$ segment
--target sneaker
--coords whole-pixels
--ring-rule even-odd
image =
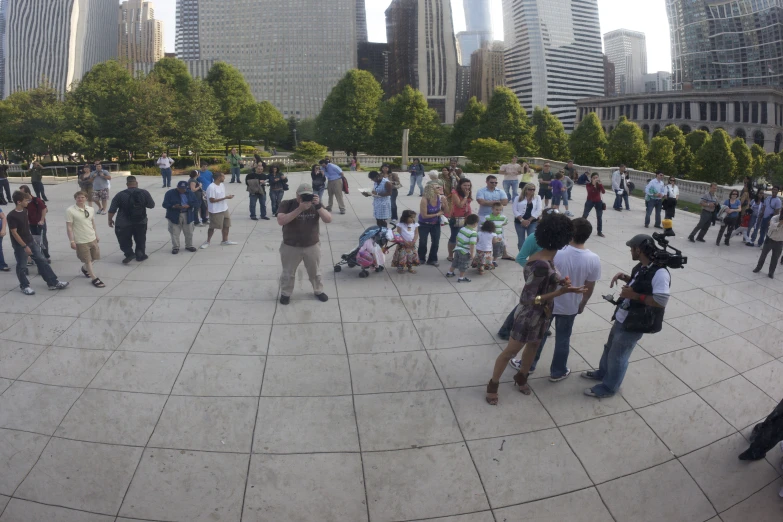
[[[220,243],[222,247],[223,246],[228,246],[237,245],[238,243],[234,241],[224,241]]]
[[[615,394],[606,394],[600,395],[596,393],[591,389],[593,388],[588,388],[584,390],[584,395],[600,399],[605,398],[611,397]]]
[[[195,252],[198,250],[195,247],[191,246],[190,247],[186,247],[185,249],[190,252]]]
[[[466,277],[461,277],[463,278],[458,278],[457,281],[459,283],[468,283],[472,282],[472,280]]]
[[[281,295],[279,300],[280,304],[284,305],[288,305],[290,302],[290,296]]]
[[[493,261],[492,264],[493,267],[497,268],[499,266],[497,262],[495,261]]]
[[[201,249],[205,249],[209,248],[210,244],[209,242],[204,242],[200,247]]]
[[[175,249],[177,248],[173,249],[172,250],[171,254],[175,255],[179,253],[179,249]]]
[[[48,286],[49,290],[59,290],[67,288],[70,284],[67,282],[57,281],[55,285],[52,285]]]
[[[575,215],[569,211],[566,211],[565,214],[568,217],[572,217]]]
[[[138,262],[142,262],[150,257],[145,254],[142,255],[135,258]]]
[[[759,273],[761,269],[762,268],[755,268],[753,271],[753,273]]]
[[[521,360],[513,359],[513,358],[509,361],[508,365],[512,368],[518,371],[521,367]]]
[[[695,239],[693,237],[689,236],[688,239],[688,241],[694,243],[695,241]]]
[[[567,368],[567,370],[565,374],[559,377],[556,377],[550,376],[549,381],[552,382],[558,382],[564,380],[570,376],[571,370]]]
[[[433,262],[428,262],[425,264],[432,266],[437,267],[439,266],[439,262],[435,261]]]
[[[327,302],[329,298],[328,297],[325,293],[319,293],[321,294],[317,294],[316,297],[319,301],[323,302]]]
[[[696,241],[704,243],[706,243],[706,240],[697,238]]]
[[[22,288],[22,293],[26,295],[35,295],[35,291],[32,289],[33,288],[29,286],[23,289]]]
[[[453,272],[450,271],[445,274],[445,275],[447,278],[450,277],[455,277],[456,274]]]
[[[259,219],[255,216],[251,216],[250,219],[253,220],[257,220]]]
[[[125,257],[122,261],[122,265],[123,264],[127,265],[128,264],[136,258],[132,256],[127,256],[129,257]]]
[[[264,220],[270,220],[270,218],[265,216],[262,216],[261,219]]]
[[[346,214],[346,211],[344,210],[340,210],[340,214],[342,215]]]
[[[580,377],[590,380],[601,381],[604,379],[597,377],[597,372],[593,371],[585,371],[580,374]]]
[[[654,228],[659,229],[663,229],[663,227],[659,225],[655,225]]]
[[[597,235],[598,237],[605,238],[606,236],[602,233],[599,232]]]

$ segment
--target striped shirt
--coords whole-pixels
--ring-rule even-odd
[[[505,215],[501,214],[499,215],[491,214],[485,218],[487,219],[485,220],[494,222],[496,230],[496,234],[501,237],[503,237],[503,227],[508,223],[508,219]]]
[[[477,229],[465,226],[460,229],[456,238],[456,245],[453,251],[468,254],[472,245],[476,245],[478,236]]]

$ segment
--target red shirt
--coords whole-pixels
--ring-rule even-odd
[[[43,213],[43,210],[47,208],[45,204],[41,198],[33,197],[27,207],[28,218],[31,225],[37,225],[41,221],[41,217]]]
[[[605,194],[605,190],[603,186],[599,181],[596,188],[592,183],[586,184],[587,194],[587,200],[593,202],[602,202],[601,194]]]
[[[472,198],[466,198],[466,206],[461,208],[455,205],[452,205],[452,210],[451,217],[466,217],[471,214],[471,208]],[[458,198],[459,196],[457,192],[456,189],[452,189],[452,195],[457,194]]]

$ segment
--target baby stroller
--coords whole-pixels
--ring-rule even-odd
[[[360,237],[358,246],[351,251],[342,255],[340,260],[334,267],[334,272],[340,272],[342,269],[342,265],[346,265],[350,268],[357,266],[361,266],[360,278],[365,278],[369,276],[368,268],[375,267],[375,272],[380,272],[384,270],[385,256],[383,249],[389,241],[393,241],[393,235],[392,231],[395,226],[393,223],[388,227],[373,226],[366,229]],[[370,256],[367,255],[369,249],[371,251]]]

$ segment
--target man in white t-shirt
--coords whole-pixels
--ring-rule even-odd
[[[565,294],[554,299],[553,318],[555,325],[555,345],[549,380],[557,383],[567,378],[571,372],[567,365],[570,348],[570,340],[577,315],[582,314],[593,293],[596,281],[601,277],[600,257],[585,247],[586,242],[592,234],[592,225],[586,218],[573,219],[574,234],[570,244],[558,252],[554,259],[555,266],[562,276],[570,278],[572,286],[585,286],[589,290],[584,294]],[[534,362],[530,371],[534,370],[546,342],[546,335],[540,345]]]
[[[209,247],[215,230],[220,229],[222,233],[221,246],[237,245],[237,242],[227,240],[231,223],[230,215],[227,200],[233,199],[235,195],[226,195],[224,183],[225,175],[222,173],[215,174],[213,183],[209,185],[206,191],[206,195],[208,204],[209,222],[208,236],[207,241],[202,244],[200,248],[205,249]]]
[[[584,394],[596,398],[603,398],[613,396],[622,384],[633,349],[644,334],[655,333],[661,331],[666,306],[669,300],[671,279],[670,274],[666,268],[652,263],[652,257],[657,249],[653,238],[644,234],[638,234],[625,244],[630,247],[633,260],[639,262],[634,268],[631,275],[619,273],[614,276],[610,284],[610,289],[620,280],[627,284],[622,287],[614,317],[615,323],[610,333],[601,358],[598,370],[587,371],[580,374],[584,378],[600,382],[594,386],[584,390]]]
[[[160,167],[163,184],[162,188],[166,188],[171,186],[172,172],[172,167],[175,161],[168,157],[166,152],[163,152],[157,162],[157,166]]]
[[[522,174],[522,166],[518,164],[518,157],[514,156],[511,163],[502,165],[499,170],[499,174],[502,174],[504,177],[502,185],[504,191],[511,200],[516,200],[518,195],[519,176]]]

